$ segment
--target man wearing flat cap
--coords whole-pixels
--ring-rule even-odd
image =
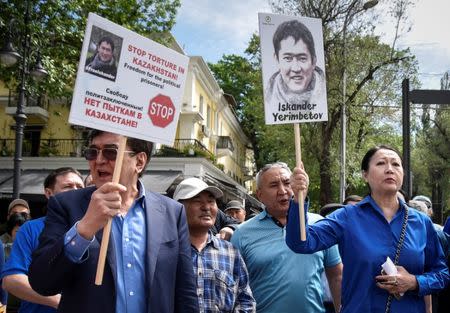
[[[248,273],[244,262],[239,252],[229,242],[214,236],[211,230],[214,225],[219,209],[215,200],[224,195],[219,188],[208,185],[200,179],[192,177],[184,180],[178,185],[172,198],[184,204],[186,212],[191,244],[191,255],[197,282],[197,290],[200,312],[255,312],[256,304],[249,285]]]
[[[246,213],[244,205],[238,200],[233,200],[228,202],[224,211],[226,215],[230,216],[236,219],[241,223],[245,221]]]

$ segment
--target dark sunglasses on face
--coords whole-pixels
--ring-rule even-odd
[[[105,148],[101,149],[93,148],[88,148],[84,150],[84,155],[85,159],[89,161],[96,160],[100,152],[104,158],[110,161],[115,161],[117,157],[118,152],[118,148]],[[137,153],[133,151],[124,151],[125,153],[129,153],[134,155]]]

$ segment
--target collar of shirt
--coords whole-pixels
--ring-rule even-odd
[[[218,250],[219,249],[219,245],[218,241],[219,239],[215,236],[213,234],[211,230],[209,230],[208,233],[208,237],[206,245],[210,245],[214,247],[214,248]]]
[[[135,202],[140,201],[142,206],[144,209],[145,211],[145,200],[144,202],[145,196],[145,189],[143,184],[139,179],[138,181],[138,195],[135,201]]]
[[[262,203],[263,210],[260,214],[255,217],[259,219],[260,220],[262,220],[266,218],[273,218],[271,214],[269,212],[268,214],[267,207],[263,204]],[[305,209],[306,211],[306,208],[309,208],[309,197],[307,196],[304,201]],[[290,198],[293,199],[293,198],[294,197]]]
[[[385,218],[384,214],[382,210],[371,196],[372,195],[367,195],[363,200],[356,204],[358,206],[362,208],[367,208],[372,209],[380,215],[385,219]],[[399,198],[398,198],[400,206],[395,215],[393,218],[394,219],[398,218],[399,216],[403,216],[403,212],[405,208],[405,202]]]
[[[277,226],[283,229],[285,226],[286,225],[282,225],[280,221],[279,221],[274,217],[268,213],[266,209],[264,209],[262,213],[258,216],[259,220],[264,220],[262,219],[268,218],[272,220],[276,226]]]
[[[266,218],[271,218],[271,216],[267,211],[265,207],[264,210],[256,217],[260,220],[262,220]]]

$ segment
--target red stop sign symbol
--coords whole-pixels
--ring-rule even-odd
[[[159,94],[151,99],[148,111],[148,114],[154,126],[164,128],[172,122],[174,118],[175,112],[175,108],[171,99],[167,96]]]

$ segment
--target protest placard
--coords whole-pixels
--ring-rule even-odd
[[[322,27],[321,20],[316,18],[286,16],[264,13],[259,13],[259,25],[261,46],[265,112],[265,124],[279,124],[327,121],[327,101]]]
[[[322,26],[321,20],[316,18],[286,16],[264,13],[258,13],[262,63],[262,67],[264,94],[265,120],[266,124],[294,124],[294,132],[296,163],[297,167],[302,167],[301,152],[301,139],[299,123],[308,122],[327,121],[327,101],[325,71]],[[301,190],[298,195],[300,223],[300,237],[302,241],[306,240],[304,205],[303,193]]]
[[[127,136],[169,145],[173,144],[175,136],[189,60],[190,58],[90,12],[87,24],[80,60],[69,119],[70,123],[111,132]]]
[[[89,13],[69,118],[70,123],[123,135],[120,140],[113,176],[113,183],[119,182],[123,158],[127,137],[131,137],[149,141],[172,145],[175,137],[189,58],[97,15]],[[111,218],[104,227],[95,281],[96,286],[102,284],[105,263],[111,228]]]

